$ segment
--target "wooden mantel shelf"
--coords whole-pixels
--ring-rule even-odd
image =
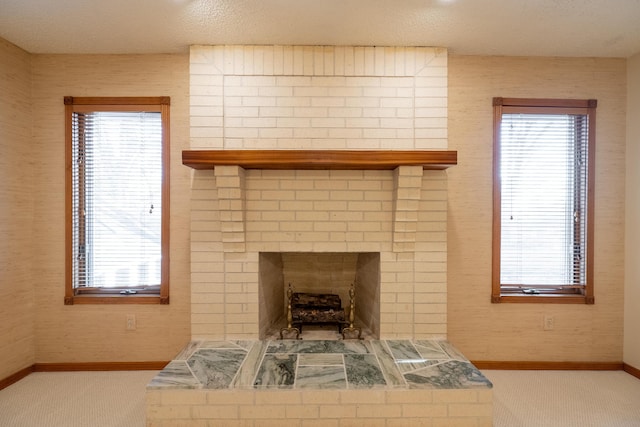
[[[428,170],[441,170],[457,164],[457,151],[429,151],[363,150],[184,150],[182,154],[182,163],[194,169],[213,169],[217,166],[234,165],[247,169],[316,169],[369,170],[391,170],[401,166],[420,166]]]

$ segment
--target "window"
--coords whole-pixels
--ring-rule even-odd
[[[169,303],[169,97],[123,98],[87,98],[65,97],[66,153],[66,277],[65,304],[92,303]]]
[[[494,166],[492,302],[593,303],[593,188],[595,157],[595,100],[567,100],[494,98]]]

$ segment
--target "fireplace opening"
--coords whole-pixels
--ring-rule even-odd
[[[362,329],[364,338],[379,339],[380,331],[380,254],[376,252],[260,252],[259,257],[259,339],[274,339],[278,337],[281,329],[287,327],[287,290],[290,284],[294,292],[312,294],[329,294],[338,296],[345,311],[345,320],[349,322],[350,290],[353,285],[354,292],[354,326]],[[338,339],[343,338],[335,324],[304,324],[301,339]]]

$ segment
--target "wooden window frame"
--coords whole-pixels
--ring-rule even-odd
[[[594,222],[595,202],[594,198],[595,178],[595,129],[597,100],[510,98],[493,98],[494,117],[493,128],[493,210],[492,263],[492,288],[491,303],[549,303],[572,304],[594,304]],[[515,112],[528,112],[540,114],[558,112],[561,108],[570,111],[575,110],[588,116],[588,149],[587,187],[586,262],[586,281],[585,286],[575,293],[557,292],[523,293],[519,294],[502,292],[502,286],[500,282],[501,248],[501,216],[500,147],[501,136],[500,132],[503,113],[505,109]]]
[[[85,304],[169,304],[169,287],[170,247],[169,243],[170,203],[170,107],[170,97],[78,97],[64,96],[65,110],[65,161],[66,165],[65,182],[66,186],[65,191],[65,224],[66,228],[65,239],[65,294],[64,305]],[[161,232],[161,282],[159,286],[150,286],[135,293],[129,293],[121,294],[122,288],[88,288],[80,290],[74,288],[72,275],[73,267],[72,229],[73,225],[72,186],[73,173],[72,168],[72,155],[73,131],[72,120],[74,112],[90,112],[92,111],[137,111],[160,112],[162,124],[162,209]]]

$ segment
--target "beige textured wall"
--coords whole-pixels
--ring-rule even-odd
[[[189,238],[189,206],[190,169],[181,165],[181,150],[188,145],[189,106],[188,95],[189,62],[187,55],[130,55],[126,56],[86,55],[33,55],[33,62],[33,149],[35,194],[33,231],[37,244],[33,254],[36,283],[36,362],[158,361],[171,359],[190,339]],[[171,97],[171,223],[170,305],[63,305],[64,287],[64,229],[64,110],[63,99],[64,95],[77,96],[156,96],[167,95]],[[137,316],[137,331],[127,331],[124,327],[127,313]]]
[[[189,245],[190,170],[180,164],[180,151],[189,147],[189,57],[184,55],[114,56],[29,55],[2,40],[0,44],[0,143],[0,173],[5,184],[0,189],[0,232],[10,238],[0,241],[0,379],[36,362],[165,360],[173,356],[190,338]],[[449,177],[448,251],[448,313],[448,338],[473,360],[525,360],[618,361],[622,359],[623,325],[624,164],[626,89],[626,61],[618,59],[570,59],[471,57],[449,56],[449,149],[458,150],[459,164],[446,172]],[[168,95],[172,97],[171,118],[172,150],[171,173],[171,304],[167,306],[64,306],[64,137],[62,96],[113,96]],[[596,305],[566,305],[490,304],[491,198],[491,98],[495,96],[598,98],[596,206]],[[33,80],[33,143],[29,138],[28,93]],[[134,332],[125,332],[125,315],[136,314],[139,328]],[[555,315],[555,331],[542,331],[542,314]],[[35,297],[32,282],[38,291]]]
[[[451,342],[473,360],[510,361],[621,361],[623,336],[624,240],[626,61],[622,59],[479,57],[449,56],[449,149],[458,150],[458,165],[449,169],[448,276],[448,336]],[[492,96],[511,97],[566,98],[594,98],[598,100],[597,117],[595,243],[595,305],[507,304],[491,304],[492,162]],[[555,330],[542,331],[543,314],[555,315]]]
[[[626,234],[625,299],[624,362],[640,370],[640,335],[639,330],[640,316],[640,266],[638,260],[640,253],[640,170],[637,162],[640,157],[640,97],[640,53],[628,60],[627,76],[628,82],[627,144],[626,195]]]
[[[31,271],[33,204],[32,190],[33,186],[33,163],[31,158],[30,139],[30,55],[0,38],[0,183],[0,269],[0,380],[32,364],[34,360],[34,276]]]

